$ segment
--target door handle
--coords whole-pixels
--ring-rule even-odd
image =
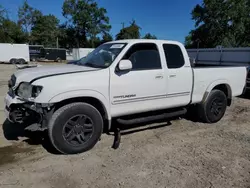
[[[168,77],[172,78],[177,77],[175,76],[177,75],[173,74]]]
[[[156,74],[155,79],[163,79],[163,75],[157,75]]]

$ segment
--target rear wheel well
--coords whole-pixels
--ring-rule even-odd
[[[104,106],[98,99],[91,97],[76,97],[78,98],[74,98],[66,99],[55,104],[55,109],[53,110],[56,110],[68,104],[76,102],[82,102],[87,103],[93,106],[99,111],[102,116],[104,125],[104,132],[107,132],[109,128],[109,126],[108,115],[106,110]]]
[[[212,89],[215,90],[220,90],[221,91],[226,95],[227,99],[227,105],[230,106],[232,101],[232,96],[230,86],[226,84],[221,84],[216,86]]]

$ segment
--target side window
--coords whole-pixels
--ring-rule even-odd
[[[123,58],[124,59],[129,59],[132,63],[133,67],[132,70],[146,70],[157,69],[161,69],[161,62],[159,52],[157,48],[156,44],[150,43],[139,43],[141,44],[136,44],[131,47],[127,52]]]
[[[164,50],[167,63],[167,65],[169,69],[180,68],[185,64],[184,58],[181,50],[179,46],[178,45],[168,44],[163,44],[163,48]]]

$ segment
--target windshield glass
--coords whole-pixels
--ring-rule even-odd
[[[85,57],[80,59],[80,60],[73,64],[93,67],[98,68],[106,68],[110,66],[126,45],[126,43],[112,43],[108,44],[103,44],[98,47],[93,51]]]

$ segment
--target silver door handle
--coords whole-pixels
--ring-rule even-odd
[[[176,75],[171,75],[168,77],[172,78],[177,76]]]
[[[163,79],[163,75],[158,75],[154,77],[157,79]]]

